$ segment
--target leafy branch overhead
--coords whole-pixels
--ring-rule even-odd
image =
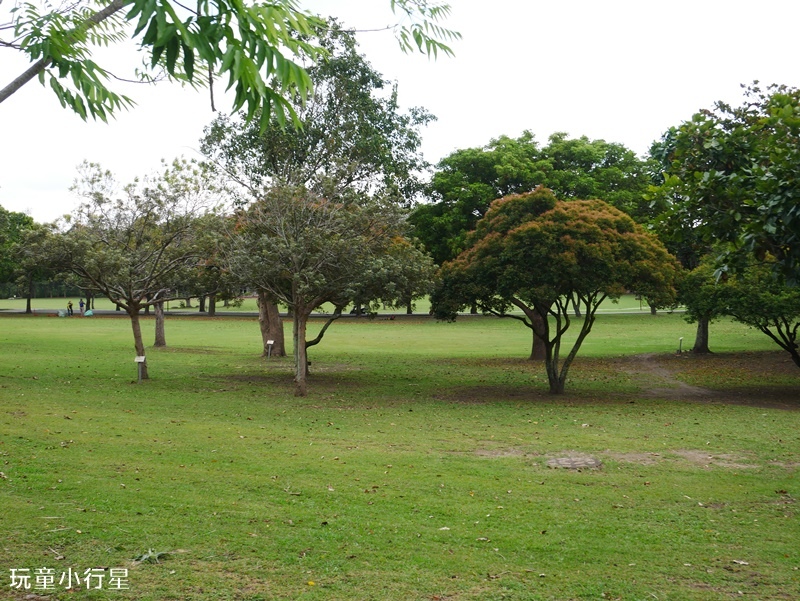
[[[132,106],[132,100],[111,90],[107,84],[112,74],[93,60],[93,53],[99,47],[119,42],[130,35],[147,54],[145,80],[163,72],[171,79],[187,82],[194,86],[209,85],[215,77],[227,77],[227,88],[233,91],[233,111],[244,110],[250,119],[259,114],[265,126],[273,114],[282,123],[297,118],[290,100],[294,95],[305,99],[313,87],[306,68],[325,57],[326,51],[311,40],[328,27],[327,19],[306,12],[296,0],[277,0],[252,4],[229,0],[202,0],[192,8],[167,0],[113,0],[108,4],[94,0],[80,0],[73,4],[55,10],[49,3],[23,2],[12,8],[9,23],[0,23],[0,32],[10,31],[10,39],[0,38],[0,47],[17,51],[27,56],[31,64],[20,76],[0,90],[0,103],[35,78],[50,86],[62,105],[74,111],[81,117],[105,120],[117,110]],[[396,34],[403,51],[418,50],[434,57],[440,52],[453,54],[446,42],[458,39],[460,35],[438,23],[450,13],[449,4],[430,4],[425,0],[391,0],[391,8],[408,22],[397,27]]]

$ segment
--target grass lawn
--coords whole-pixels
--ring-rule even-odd
[[[675,354],[679,336],[691,343],[694,328],[676,315],[603,315],[572,368],[565,396],[549,396],[543,366],[527,362],[531,332],[513,320],[474,318],[447,325],[424,319],[350,320],[333,325],[322,344],[311,349],[310,396],[294,398],[289,360],[259,358],[260,335],[254,318],[169,318],[166,349],[147,349],[151,380],[137,385],[129,321],[117,318],[0,317],[0,559],[3,599],[270,600],[574,600],[788,600],[800,598],[800,527],[796,500],[800,497],[800,372],[759,333],[727,321],[711,325],[711,347],[718,352],[707,359]],[[59,577],[92,569],[100,589],[69,591]],[[600,468],[566,469],[547,467],[551,459],[602,461]],[[44,567],[56,574],[51,591],[35,590],[33,575]],[[30,569],[31,590],[10,588],[11,570]],[[127,590],[111,590],[109,571],[127,569]],[[144,321],[147,340],[152,341],[152,321]]]
[[[649,307],[640,301],[633,295],[624,295],[617,301],[606,300],[601,306],[600,313],[638,312],[649,313]],[[68,300],[73,300],[74,312],[78,314],[78,297],[56,298],[33,298],[32,307],[34,311],[49,311],[66,310]],[[239,306],[224,307],[222,303],[217,303],[216,312],[221,315],[243,312],[257,312],[258,308],[255,297],[246,297]],[[23,297],[12,299],[0,299],[0,312],[12,310],[16,311],[25,310],[26,301]],[[185,301],[171,301],[165,306],[168,312],[198,311],[199,305],[197,299],[193,298],[191,308],[186,308]],[[426,298],[415,302],[415,312],[425,315],[430,311],[430,303]],[[95,300],[95,308],[99,310],[112,310],[116,307],[107,299],[99,298]],[[380,312],[401,314],[405,313],[405,309],[387,309]],[[325,305],[322,310],[330,313],[335,309],[332,305]]]

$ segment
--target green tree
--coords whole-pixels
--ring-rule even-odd
[[[770,255],[774,259],[768,263],[777,276],[792,284],[800,282],[800,187],[796,176],[800,161],[800,89],[774,85],[764,90],[755,85],[745,88],[745,102],[737,107],[718,101],[712,108],[698,112],[688,121],[668,132],[670,140],[665,181],[660,190],[669,202],[668,215],[675,231],[689,224],[704,243],[722,243],[727,245],[718,263],[724,270],[738,271]]]
[[[530,193],[508,196],[494,202],[469,239],[470,246],[455,259],[442,267],[442,283],[433,297],[436,315],[453,319],[458,310],[476,299],[481,310],[504,316],[513,308],[523,313],[519,317],[544,343],[546,351],[545,363],[551,393],[563,393],[569,367],[594,323],[596,311],[602,301],[630,291],[653,297],[674,296],[676,263],[658,240],[624,213],[600,200],[558,201],[551,191],[541,187]],[[572,323],[569,307],[580,305],[584,314],[579,332],[572,347],[562,360],[561,347],[563,337]]]
[[[34,296],[35,282],[50,279],[58,275],[58,265],[52,263],[46,259],[52,255],[51,249],[54,242],[55,226],[51,224],[34,224],[21,232],[21,236],[11,248],[10,254],[14,263],[14,275],[17,286],[26,299],[26,314],[32,314],[32,300]]]
[[[205,131],[201,146],[202,153],[243,189],[242,202],[248,202],[272,186],[303,186],[330,199],[352,198],[366,194],[392,196],[401,204],[408,204],[421,187],[418,173],[428,167],[420,152],[421,139],[420,130],[434,118],[425,109],[415,108],[404,114],[399,108],[396,87],[387,82],[358,51],[358,46],[352,33],[343,30],[335,23],[316,42],[325,50],[326,57],[307,69],[315,90],[308,98],[294,96],[290,99],[298,124],[285,126],[274,115],[265,126],[254,123],[244,114],[233,117],[219,116]]]
[[[233,111],[244,109],[250,118],[260,113],[265,126],[273,115],[282,121],[295,115],[288,97],[296,94],[306,97],[311,89],[311,81],[302,63],[324,57],[324,50],[307,40],[327,26],[325,20],[303,10],[295,0],[249,3],[213,0],[188,7],[169,0],[79,0],[56,7],[48,3],[28,1],[15,4],[6,20],[0,21],[0,47],[24,54],[30,61],[29,68],[0,91],[0,103],[36,77],[50,86],[63,106],[72,109],[84,119],[90,116],[104,120],[120,108],[132,106],[131,99],[114,93],[108,86],[109,70],[94,61],[94,51],[100,46],[117,42],[130,35],[146,53],[145,74],[151,80],[164,72],[168,78],[206,86],[216,77],[228,77],[227,87],[234,90]],[[390,0],[391,7],[408,25],[398,26],[396,34],[404,51],[419,50],[435,57],[439,51],[452,54],[445,42],[460,37],[438,23],[450,13],[450,5],[430,3],[426,0]]]
[[[419,150],[421,142],[420,131],[432,118],[425,110],[416,108],[406,113],[399,111],[397,92],[359,53],[354,36],[334,25],[319,38],[319,45],[326,50],[326,58],[307,70],[314,83],[314,93],[304,102],[298,95],[291,98],[300,124],[284,126],[274,116],[266,129],[243,116],[218,118],[206,129],[201,148],[205,156],[232,182],[236,200],[243,205],[256,201],[269,189],[275,187],[303,187],[333,202],[359,202],[364,196],[376,196],[406,205],[421,187],[417,174],[427,166]],[[273,340],[271,354],[283,355],[283,326],[276,304],[278,300],[263,289],[257,288],[262,339],[266,350],[268,340]]]
[[[346,204],[329,201],[304,188],[281,187],[270,190],[258,201],[238,213],[237,233],[229,261],[231,270],[240,278],[269,293],[270,297],[286,305],[292,313],[296,394],[303,397],[307,392],[307,349],[320,341],[330,323],[340,316],[344,307],[356,300],[372,300],[366,293],[387,276],[384,272],[393,262],[384,260],[402,233],[402,215],[396,206],[384,203]],[[306,338],[307,323],[311,313],[326,303],[334,304],[335,311],[318,336],[311,341]]]
[[[571,140],[565,133],[554,133],[546,146],[540,147],[531,132],[527,131],[517,138],[503,136],[492,140],[484,147],[459,150],[441,160],[431,180],[429,195],[434,203],[418,205],[409,219],[414,226],[414,235],[420,239],[439,264],[452,259],[465,248],[468,232],[472,231],[493,200],[507,195],[528,192],[541,185],[552,189],[557,197],[567,200],[601,198],[642,221],[647,215],[647,207],[642,197],[651,183],[652,165],[622,145],[583,137]]]
[[[137,356],[145,356],[139,314],[142,309],[181,297],[175,291],[176,281],[180,281],[181,272],[196,265],[200,253],[196,244],[196,219],[204,212],[212,208],[202,171],[198,171],[191,163],[176,161],[157,178],[133,183],[119,191],[112,175],[93,164],[84,164],[75,191],[85,199],[75,219],[61,236],[55,249],[56,260],[79,279],[81,287],[104,296],[124,310],[130,318]],[[143,379],[148,377],[146,362],[143,366]]]
[[[434,202],[430,204],[420,204],[414,209],[409,219],[414,228],[413,233],[424,245],[439,265],[457,256],[465,247],[468,232],[472,231],[493,200],[510,194],[530,191],[543,181],[545,174],[537,166],[540,150],[533,134],[527,131],[516,139],[504,136],[491,140],[485,147],[457,150],[440,161],[430,183],[428,194]]]
[[[697,354],[706,354],[711,352],[709,346],[709,326],[712,321],[725,315],[725,305],[722,299],[723,289],[714,276],[713,261],[709,255],[701,264],[691,271],[684,271],[680,279],[678,287],[678,300],[685,308],[684,318],[690,323],[697,323],[695,341],[691,350]]]
[[[647,159],[641,159],[633,151],[618,143],[610,143],[603,140],[591,140],[584,136],[574,139],[568,138],[566,133],[559,132],[551,135],[547,146],[543,148],[539,166],[546,175],[540,184],[552,189],[559,198],[566,200],[599,198],[630,215],[638,222],[644,221],[648,215],[648,208],[642,197],[651,183],[652,166]]]
[[[15,247],[22,239],[25,231],[34,226],[34,221],[30,216],[23,213],[9,211],[0,206],[0,283],[8,283],[14,281],[17,266],[13,251]]]

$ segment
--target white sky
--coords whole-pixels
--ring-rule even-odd
[[[800,87],[796,28],[800,20],[800,2],[781,0],[674,0],[669,2],[653,0],[450,0],[454,12],[445,25],[462,33],[463,40],[452,44],[457,57],[434,60],[401,54],[391,33],[360,33],[361,50],[385,78],[397,81],[403,106],[423,106],[439,118],[423,132],[423,151],[431,163],[457,149],[481,146],[499,135],[516,136],[529,128],[543,144],[554,131],[621,143],[641,154],[670,126],[677,125],[717,100],[739,103],[741,82],[780,83]],[[50,221],[74,209],[78,202],[68,190],[83,159],[97,162],[117,175],[122,184],[157,169],[161,158],[196,157],[203,128],[213,119],[206,93],[171,85],[116,87],[135,99],[138,105],[107,124],[82,121],[59,105],[54,95],[35,80],[0,106],[0,205],[9,210],[27,212],[40,222]],[[301,4],[308,9],[337,16],[348,26],[367,29],[392,23],[389,0],[303,0]],[[0,86],[4,86],[26,67],[10,50],[0,50]],[[6,2],[0,13],[1,23],[9,6]]]

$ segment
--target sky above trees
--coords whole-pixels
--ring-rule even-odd
[[[553,131],[622,143],[642,155],[665,130],[718,100],[740,103],[740,84],[757,80],[800,86],[800,72],[796,70],[793,26],[800,17],[800,5],[773,0],[758,3],[710,0],[700,3],[678,0],[666,6],[632,0],[553,2],[498,0],[490,4],[455,0],[447,26],[460,32],[464,40],[451,44],[457,57],[434,60],[402,54],[391,32],[366,32],[358,34],[362,52],[387,79],[398,81],[401,106],[423,106],[439,118],[423,132],[423,152],[432,163],[457,149],[480,146],[501,135],[516,136],[529,128],[543,144]],[[85,123],[59,105],[52,93],[33,82],[0,107],[3,132],[0,148],[0,204],[8,210],[28,212],[38,221],[49,221],[74,210],[79,201],[67,190],[76,175],[76,166],[84,159],[101,163],[125,181],[157,169],[161,158],[197,157],[202,130],[214,117],[207,94],[165,83],[153,87],[119,84],[118,90],[136,99],[137,106],[108,123]],[[376,30],[394,21],[387,2],[371,0],[303,0],[302,5],[315,12],[333,12],[346,26]],[[6,84],[25,67],[11,51],[1,51],[0,83]],[[110,48],[123,73],[138,62],[128,48]],[[0,21],[10,7],[3,4]]]

